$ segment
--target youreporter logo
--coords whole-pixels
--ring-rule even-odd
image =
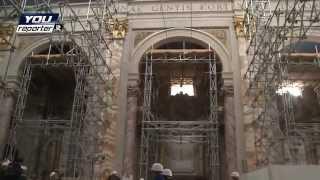
[[[19,24],[17,27],[16,32],[19,33],[23,34],[38,33],[51,33],[55,30],[61,30],[62,26],[62,25],[58,23],[59,14],[57,13],[48,13],[44,14],[40,13],[32,13],[27,14],[22,14],[20,17]]]

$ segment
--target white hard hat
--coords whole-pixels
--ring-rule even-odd
[[[29,170],[28,169],[27,166],[21,165],[21,169],[25,171]]]
[[[231,173],[231,177],[240,177],[240,176],[239,172],[238,172],[235,171]]]
[[[154,163],[151,168],[152,171],[162,172],[163,170],[163,165],[159,163]]]
[[[4,166],[10,166],[8,165],[12,162],[10,160],[7,160],[3,161],[1,165]]]
[[[169,169],[165,169],[162,171],[162,175],[172,177],[173,175],[171,170]]]
[[[58,174],[54,171],[52,171],[49,176],[52,177],[57,175]]]
[[[113,175],[117,174],[117,170],[116,172],[115,170],[110,173]]]

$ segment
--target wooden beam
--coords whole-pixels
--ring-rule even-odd
[[[69,56],[67,57],[76,56],[78,55],[76,54],[51,54],[50,53],[49,58],[61,58]],[[32,55],[27,58],[35,58],[33,59],[42,58],[40,59],[44,58],[48,58],[48,54],[38,54],[36,55]]]
[[[289,75],[288,79],[290,80],[294,80],[309,81],[319,81],[320,79],[320,72],[289,72],[289,74],[287,75]]]
[[[206,53],[213,52],[213,50],[209,49],[154,49],[147,51],[147,53],[154,54],[161,54],[165,53],[170,54],[177,54],[181,53],[186,54],[194,53],[195,54]]]
[[[316,58],[320,58],[320,54],[318,53],[289,53],[291,54],[287,53],[285,54],[281,54],[284,56],[286,56],[290,58],[295,59],[303,58],[303,60],[314,60]]]

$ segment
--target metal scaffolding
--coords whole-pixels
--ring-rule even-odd
[[[184,50],[180,52],[177,50],[170,51],[165,49],[166,53],[178,53],[179,55],[175,57],[166,57],[158,56],[154,58],[155,54],[159,54],[164,53],[160,50],[154,49],[153,48],[144,55],[145,59],[143,62],[145,67],[144,76],[144,85],[143,104],[141,126],[140,153],[139,172],[139,176],[149,180],[150,176],[150,172],[149,170],[152,163],[162,161],[159,157],[160,152],[159,143],[163,142],[170,143],[194,143],[203,145],[205,149],[205,162],[207,167],[205,174],[208,179],[213,180],[220,179],[220,161],[219,157],[220,149],[219,125],[218,114],[218,90],[219,90],[217,82],[217,65],[216,53],[210,47],[208,49],[193,51]],[[197,121],[167,120],[162,117],[158,116],[156,112],[153,112],[153,105],[158,98],[155,94],[157,90],[155,85],[157,81],[157,75],[154,71],[154,65],[160,63],[185,63],[203,63],[208,65],[208,75],[206,74],[208,78],[209,84],[208,92],[210,104],[209,113],[205,120]]]
[[[12,23],[19,14],[30,11],[35,12],[58,12],[60,15],[60,22],[65,27],[60,31],[54,32],[48,36],[50,40],[48,47],[45,53],[32,53],[25,58],[24,69],[20,76],[20,83],[18,91],[17,99],[6,150],[6,158],[11,160],[15,158],[17,149],[21,149],[24,145],[21,138],[33,138],[38,137],[43,138],[49,141],[53,139],[58,140],[61,144],[61,149],[58,166],[53,169],[47,169],[47,171],[56,171],[65,178],[74,179],[95,179],[98,175],[95,171],[98,164],[106,158],[107,154],[102,154],[100,145],[104,140],[99,136],[106,131],[101,125],[107,121],[105,117],[106,107],[110,104],[109,100],[111,95],[111,82],[114,76],[107,62],[111,60],[112,53],[108,45],[113,38],[108,37],[113,33],[108,23],[116,21],[113,15],[117,12],[114,5],[115,2],[111,0],[88,0],[86,17],[80,16],[69,1],[49,1],[41,0],[41,3],[36,0],[28,4],[25,0],[19,1],[9,0],[11,1],[1,1],[0,11],[3,12],[8,23]],[[31,119],[24,116],[30,91],[30,85],[35,71],[48,72],[55,68],[68,68],[72,70],[75,83],[73,94],[73,98],[70,119],[56,119],[52,117],[48,117],[44,119]],[[28,168],[28,175],[34,177],[41,176],[39,171],[33,161],[25,161]],[[27,128],[30,133],[26,134],[18,134]],[[6,74],[3,78],[4,85],[7,79]],[[12,16],[10,15],[18,13],[18,15]]]
[[[288,93],[284,93],[279,95],[278,91],[294,82],[291,78],[290,73],[290,69],[293,65],[298,67],[302,65],[292,60],[295,55],[295,43],[301,42],[307,37],[309,30],[319,31],[319,23],[320,11],[316,0],[301,1],[299,0],[279,0],[275,1],[267,0],[245,0],[244,3],[245,16],[244,21],[244,26],[246,33],[246,37],[251,41],[247,51],[248,55],[251,60],[247,71],[245,77],[249,82],[247,94],[250,99],[254,115],[255,138],[256,164],[257,168],[269,164],[291,164],[304,163],[299,160],[299,156],[306,156],[299,149],[302,141],[310,142],[311,138],[305,136],[304,129],[310,126],[317,127],[320,123],[313,124],[298,124],[295,119],[295,114],[293,110],[292,96]],[[317,66],[316,60],[312,64]]]

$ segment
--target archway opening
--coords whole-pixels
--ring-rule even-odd
[[[221,70],[222,72],[222,65],[219,57],[209,45],[191,38],[176,37],[164,40],[152,46],[143,56],[140,65],[140,70],[142,83],[140,88],[143,95],[139,102],[142,107],[139,126],[140,132],[139,162],[140,177],[148,178],[153,175],[149,171],[152,163],[159,162],[173,171],[176,180],[189,179],[210,180],[220,177],[224,170],[223,166],[224,158],[224,140],[223,115],[220,111],[223,103],[223,99],[221,91],[222,83]]]
[[[81,164],[84,161],[82,157],[87,154],[82,149],[83,138],[82,138],[89,128],[86,128],[85,121],[90,104],[91,93],[89,84],[95,83],[92,73],[91,68],[85,55],[78,46],[72,43],[54,42],[45,47],[38,47],[42,50],[35,49],[36,53],[32,53],[26,57],[23,64],[20,69],[20,85],[15,110],[13,117],[8,143],[5,154],[5,158],[16,161],[27,167],[26,174],[28,178],[49,180],[53,172],[62,178],[79,177],[91,170],[83,168]],[[90,117],[92,120],[95,113],[92,113]],[[87,150],[92,151],[90,146]],[[93,176],[89,172],[89,176]]]
[[[282,55],[283,61],[287,61],[287,69],[288,77],[287,81],[283,82],[279,88],[278,93],[278,106],[281,112],[287,112],[279,115],[281,119],[280,126],[284,132],[287,127],[286,123],[290,125],[291,135],[296,137],[297,141],[293,152],[295,155],[295,160],[298,162],[303,162],[306,164],[320,165],[320,149],[319,134],[316,129],[319,129],[320,125],[320,115],[319,111],[320,105],[320,82],[319,59],[320,41],[316,41],[317,37],[308,37],[304,40],[298,40],[285,47],[282,51]],[[286,114],[290,114],[291,118],[286,118]],[[283,159],[278,158],[279,162],[284,162]],[[282,105],[285,102],[289,102],[286,106]]]

